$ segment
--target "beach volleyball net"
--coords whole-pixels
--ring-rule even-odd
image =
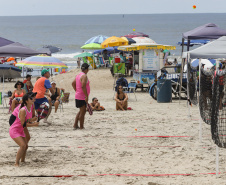
[[[189,98],[191,102],[193,105],[197,105],[198,104],[197,89],[197,67],[192,67],[190,63],[188,62],[187,68],[188,72],[188,80]]]
[[[200,80],[199,99],[199,106],[200,114],[202,119],[205,123],[210,124],[211,122],[211,112],[212,106],[211,108],[212,102],[212,91],[214,72],[214,68],[211,69],[207,71],[202,68],[201,67]]]
[[[213,84],[213,89],[212,104],[211,123],[211,128],[212,138],[215,143],[218,147],[221,147],[226,148],[226,85],[226,70],[222,71],[215,72]]]

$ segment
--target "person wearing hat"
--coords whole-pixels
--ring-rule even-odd
[[[35,97],[37,93],[29,92],[22,97],[22,101],[21,105],[16,108],[15,109],[9,119],[10,128],[9,130],[9,134],[10,136],[15,142],[20,147],[17,153],[16,158],[15,166],[19,166],[19,162],[25,162],[26,150],[27,152],[28,147],[28,143],[30,139],[30,135],[28,130],[27,127],[32,127],[40,125],[37,121],[37,117],[35,115],[34,105]]]
[[[17,81],[15,85],[14,86],[15,89],[11,97],[10,96],[10,101],[12,101],[11,106],[11,111],[13,112],[16,106],[21,103],[22,98],[26,93],[24,89],[23,90],[24,85],[21,81]]]
[[[41,72],[42,77],[37,80],[34,86],[33,91],[33,92],[37,92],[36,99],[35,103],[34,101],[36,111],[43,102],[47,102],[48,104],[48,100],[45,96],[46,91],[48,88],[53,95],[54,93],[54,92],[51,85],[49,80],[48,80],[50,76],[49,70],[45,69],[44,68]],[[47,119],[51,111],[51,109],[50,108],[47,116],[44,120],[44,122],[50,125],[52,123],[48,121],[47,120]]]
[[[86,105],[88,104],[88,100],[90,92],[90,83],[88,79],[87,74],[89,70],[89,66],[87,63],[83,63],[81,67],[82,72],[79,73],[76,77],[72,83],[72,86],[75,91],[75,101],[76,107],[80,109],[76,116],[75,121],[73,128],[76,129],[84,129],[84,120],[86,112]],[[80,123],[80,128],[78,125],[78,120]]]
[[[33,88],[33,86],[31,82],[31,76],[33,75],[28,75],[30,74],[26,75],[26,79],[23,81],[24,85],[24,90],[27,92],[25,93],[30,92],[31,92]]]

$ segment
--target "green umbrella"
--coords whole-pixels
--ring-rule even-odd
[[[88,57],[92,56],[92,54],[87,52],[84,52],[75,56],[74,57],[74,58],[83,57]]]
[[[91,43],[89,44],[84,45],[80,48],[83,49],[102,49],[101,45],[96,43]]]

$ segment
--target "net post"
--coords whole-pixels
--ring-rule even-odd
[[[188,71],[188,63],[190,63],[190,55],[187,51],[187,99],[188,113],[188,118],[192,117],[191,116],[190,111],[190,104],[188,100],[190,100],[189,91],[189,84],[188,86],[189,81],[188,76],[189,78]]]
[[[216,144],[216,177],[218,177],[219,173],[219,148]]]
[[[201,144],[202,140],[202,121],[201,114],[199,116],[199,141]],[[201,81],[201,60],[199,57],[199,95],[198,96],[200,100],[200,93],[201,87],[200,89],[201,85],[200,87]],[[200,114],[201,112],[199,109]]]

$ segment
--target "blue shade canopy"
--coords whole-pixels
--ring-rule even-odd
[[[86,41],[85,44],[96,43],[100,44],[105,40],[110,37],[102,35],[97,35],[99,36],[95,36]]]
[[[190,40],[190,45],[188,46],[192,46],[191,47],[195,45],[203,45],[208,43],[209,42],[211,41],[209,40]],[[185,42],[184,40],[184,45],[187,45],[188,43],[187,39]],[[182,46],[182,42],[179,42],[176,44]]]
[[[192,61],[191,64],[193,67],[197,67],[199,64],[199,59],[196,59]],[[216,63],[216,60],[212,59],[208,59],[209,63],[213,65]],[[203,64],[202,60],[201,61]],[[205,63],[204,62],[204,64],[205,64]]]
[[[99,54],[103,53],[104,50],[107,50],[108,55],[109,54],[122,52],[116,49],[119,47],[109,47],[104,49],[98,50],[96,50],[92,53],[95,54]]]
[[[226,36],[226,30],[220,28],[216,25],[212,23],[208,23],[208,24],[203,25],[187,32],[183,33],[182,35],[184,39],[213,39],[217,39],[223,36]]]
[[[21,77],[21,69],[18,68],[14,66],[6,64],[0,64],[0,77],[2,78],[4,75],[4,78],[16,78]]]

